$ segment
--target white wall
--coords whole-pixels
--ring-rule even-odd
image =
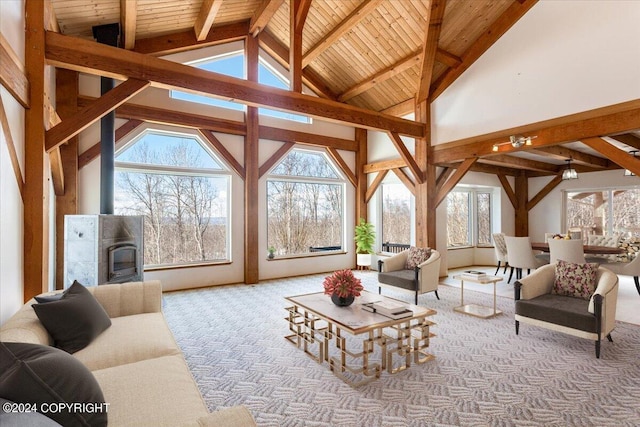
[[[0,134],[0,243],[0,311],[0,324],[18,310],[23,302],[23,204],[9,155],[7,143],[3,130]],[[0,31],[20,60],[24,63],[24,8],[22,0],[2,0],[0,4]],[[21,171],[24,171],[24,110],[21,106],[4,87],[0,87],[0,94],[8,120],[11,134],[17,153]]]
[[[482,134],[640,98],[640,2],[612,0],[606,1],[577,0],[567,1],[543,1],[539,2],[523,17],[432,104],[433,137],[436,144]]]

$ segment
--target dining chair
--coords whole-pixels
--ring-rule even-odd
[[[592,234],[587,237],[587,244],[589,245],[611,247],[618,247],[621,239],[621,234],[603,235],[598,235]],[[592,262],[597,262],[601,263],[606,262],[617,262],[617,255],[601,255],[596,257],[590,257],[592,260]]]
[[[495,275],[500,270],[501,262],[505,262],[504,267],[503,274],[505,274],[508,266],[508,254],[506,244],[504,239],[505,235],[504,233],[493,233],[494,245],[494,249],[496,258],[498,263]]]
[[[508,280],[508,284],[512,278],[514,269],[516,270],[516,279],[518,280],[522,278],[522,270],[527,268],[527,274],[529,274],[532,269],[536,269],[545,264],[545,262],[536,258],[534,255],[529,237],[521,237],[505,236],[505,240],[509,259],[509,264],[511,268],[510,275]]]
[[[548,241],[550,256],[550,264],[555,264],[559,259],[564,261],[579,264],[584,264],[585,262],[584,248],[582,240],[551,239]]]

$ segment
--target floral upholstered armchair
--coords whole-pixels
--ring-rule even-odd
[[[415,293],[415,303],[417,306],[419,294],[435,291],[436,298],[439,299],[437,291],[439,281],[440,257],[440,253],[435,249],[410,247],[410,248],[388,258],[384,259],[378,261],[378,270],[379,294],[383,286]]]

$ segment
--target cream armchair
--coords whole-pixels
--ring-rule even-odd
[[[614,330],[618,289],[618,276],[611,271],[602,267],[598,268],[596,280],[596,289],[590,300],[558,295],[551,293],[555,278],[555,265],[551,264],[539,268],[529,275],[515,282],[515,330],[518,335],[520,322],[537,326],[595,341],[596,358],[600,358],[600,349],[601,339],[606,336],[612,342],[610,332]]]
[[[406,269],[405,267],[409,251],[408,249],[393,256],[378,261],[378,270],[379,294],[383,286],[413,292],[415,293],[415,304],[418,305],[418,295],[424,293],[435,291],[436,298],[439,299],[437,291],[439,280],[439,273],[441,258],[440,253],[436,250],[432,250],[429,258],[413,269]]]

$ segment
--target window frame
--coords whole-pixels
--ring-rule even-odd
[[[269,182],[287,182],[311,184],[322,184],[339,185],[341,192],[341,228],[340,232],[341,240],[340,245],[342,249],[316,252],[307,252],[295,254],[276,255],[269,261],[309,257],[327,256],[347,253],[346,246],[347,241],[346,236],[347,223],[346,216],[347,209],[346,205],[347,187],[347,179],[344,174],[331,158],[327,155],[326,151],[307,147],[294,147],[274,165],[273,165],[265,175],[265,210],[266,238],[267,250],[269,246]],[[305,152],[322,155],[331,167],[337,178],[329,178],[285,175],[272,173],[281,163],[286,157],[294,151]]]
[[[476,247],[479,248],[485,248],[493,246],[492,242],[480,244],[479,239],[478,203],[478,194],[488,194],[489,198],[489,235],[491,236],[494,231],[494,224],[493,217],[495,213],[494,205],[496,201],[495,192],[493,187],[477,187],[457,186],[449,193],[468,193],[468,204],[469,214],[467,220],[467,226],[470,234],[469,239],[466,245],[454,246],[450,246],[447,238],[447,249],[451,250]],[[448,227],[448,212],[447,214],[447,229]]]
[[[163,270],[224,264],[229,264],[233,262],[232,253],[232,187],[233,176],[231,170],[224,160],[208,142],[201,138],[197,132],[188,129],[172,130],[157,127],[147,126],[116,149],[114,167],[116,173],[123,172],[160,175],[181,176],[192,176],[210,178],[223,178],[227,181],[223,187],[226,192],[226,206],[224,210],[226,216],[225,227],[225,246],[226,258],[222,259],[202,260],[174,263],[149,264],[145,263],[143,267],[145,271]],[[210,157],[219,165],[220,169],[151,164],[123,161],[117,161],[117,156],[132,147],[150,134],[157,134],[174,137],[194,139]]]

